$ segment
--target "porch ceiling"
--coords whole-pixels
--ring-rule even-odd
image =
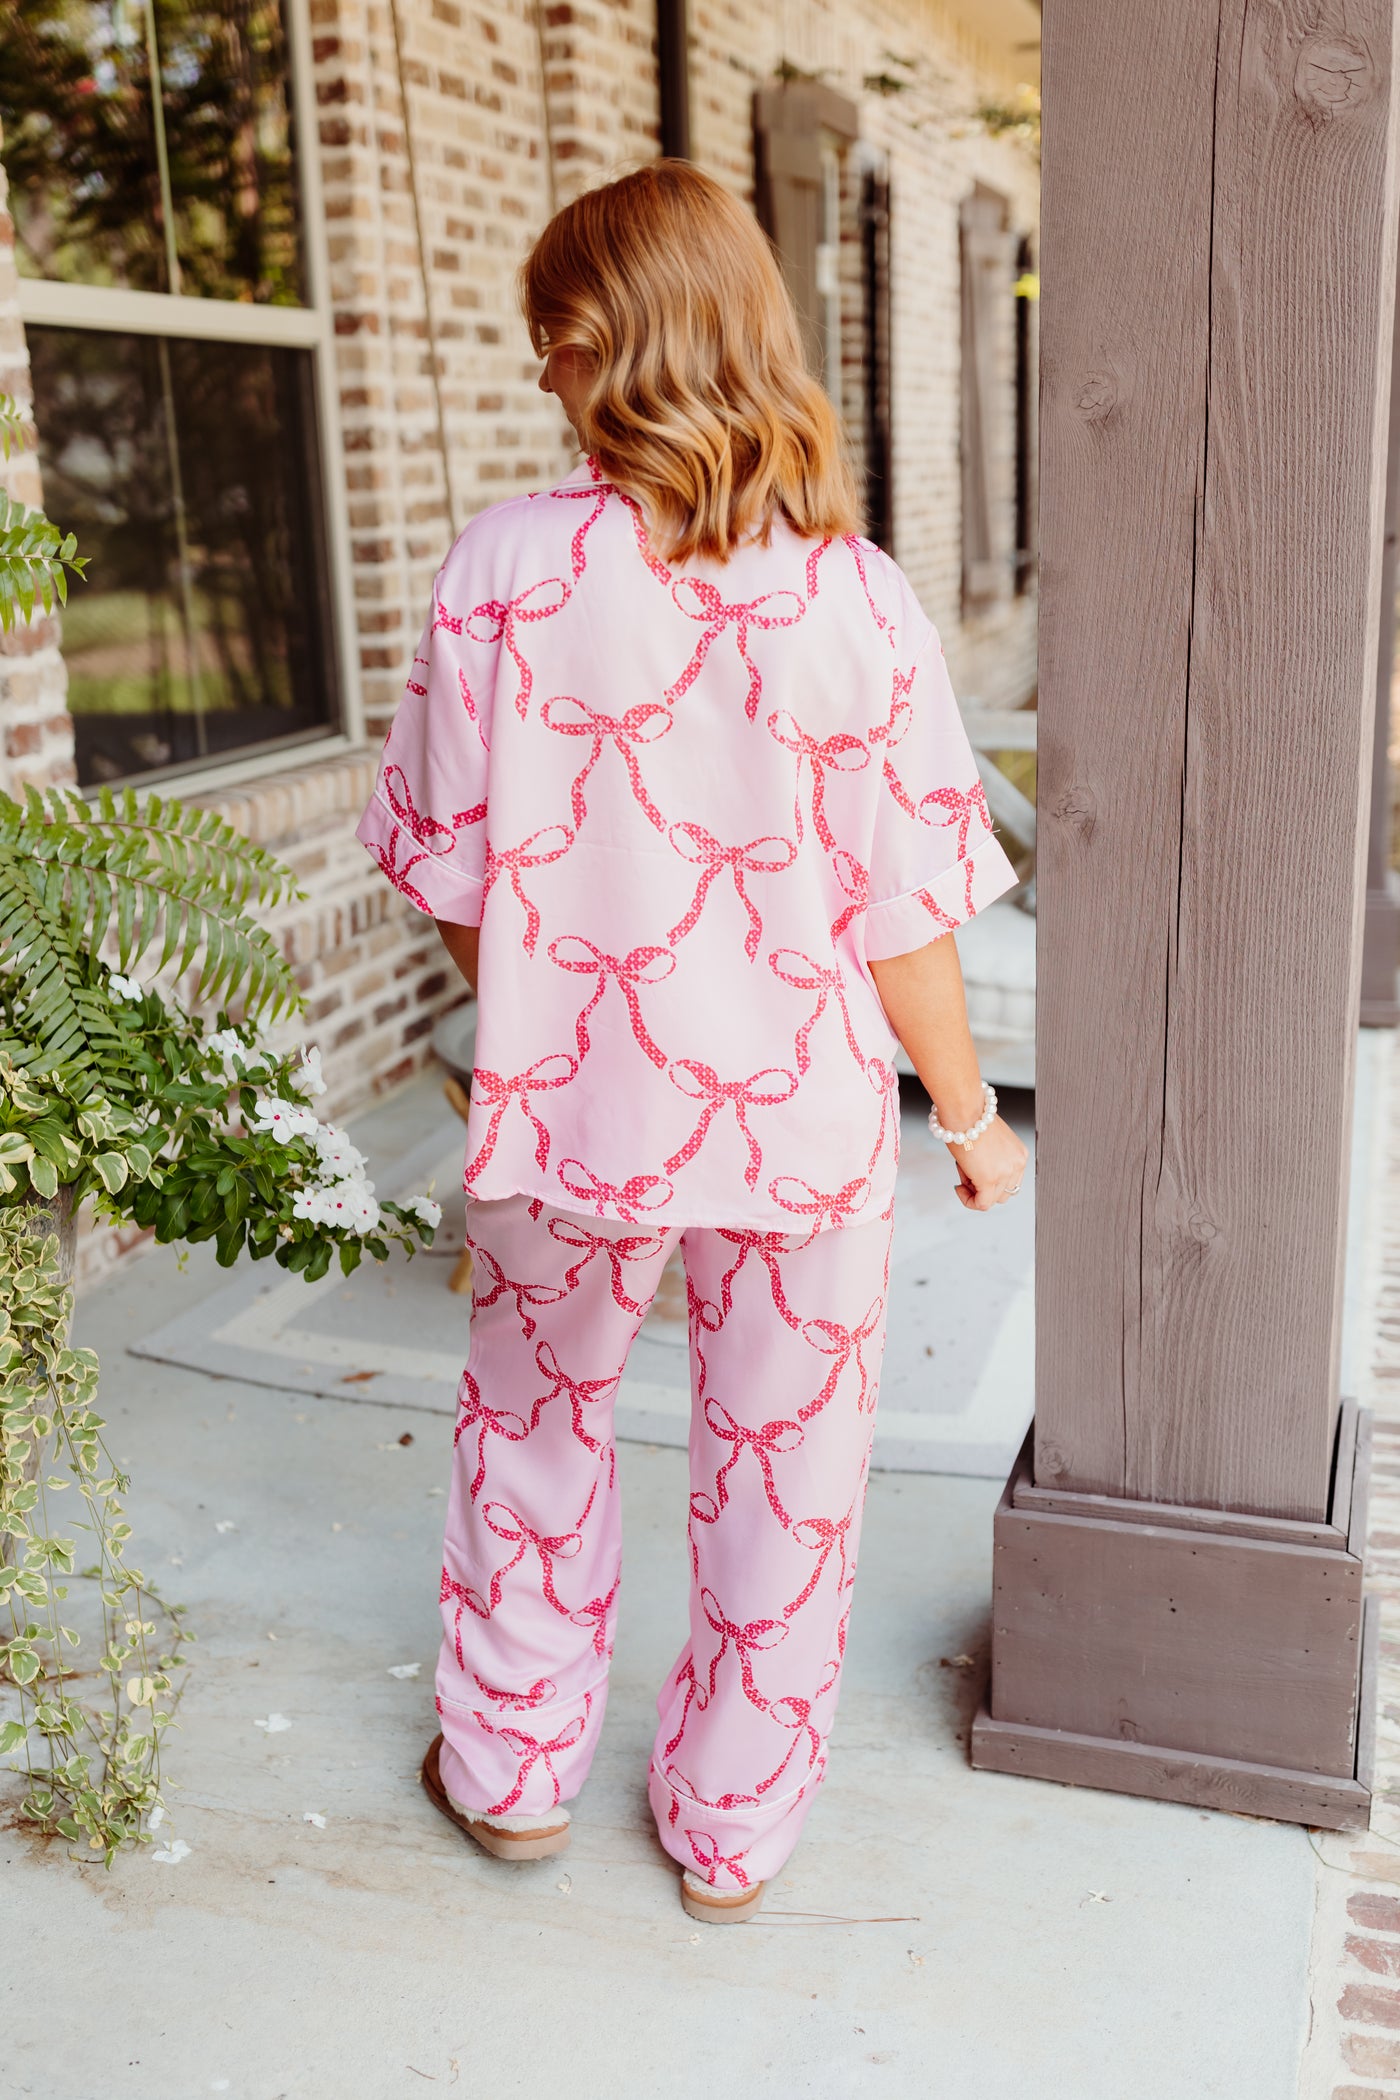
[[[1041,0],[934,0],[931,10],[954,23],[965,36],[980,44],[987,55],[1010,79],[1038,85],[1040,77]]]

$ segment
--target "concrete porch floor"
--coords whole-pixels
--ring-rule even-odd
[[[431,1811],[415,1781],[431,1713],[443,1481],[451,1430],[445,1418],[216,1379],[126,1355],[125,1347],[223,1280],[205,1248],[181,1271],[161,1249],[79,1306],[78,1339],[100,1349],[110,1446],[134,1477],[129,1509],[145,1567],[188,1612],[200,1639],[165,1764],[170,1812],[162,1833],[191,1847],[174,1867],[138,1853],[105,1874],[0,1826],[8,1945],[0,2092],[47,2100],[390,2099],[438,2090],[537,2100],[694,2100],[730,2089],[775,2100],[877,2094],[924,2100],[1293,2100],[1304,2028],[1315,1859],[1303,1829],[970,1772],[964,1742],[986,1654],[993,1481],[891,1472],[872,1477],[841,1714],[825,1791],[761,1922],[727,1932],[690,1925],[651,1829],[643,1788],[655,1693],[681,1641],[686,1570],[684,1453],[632,1443],[619,1446],[628,1551],[605,1739],[564,1860],[516,1869],[484,1858]],[[421,1107],[413,1090],[361,1120],[355,1135],[375,1161],[392,1154]]]

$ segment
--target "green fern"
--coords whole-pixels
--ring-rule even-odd
[[[46,614],[67,601],[68,571],[83,579],[87,557],[77,557],[75,536],[62,534],[41,510],[32,510],[0,489],[0,633],[11,631],[20,617],[29,620],[38,602]],[[11,396],[0,394],[0,453],[7,461],[15,447],[23,449],[34,441],[33,429],[23,406]]]
[[[87,557],[77,557],[74,535],[62,535],[40,510],[32,510],[0,491],[0,631],[10,631],[19,616],[29,619],[38,601],[46,613],[53,611],[55,601],[66,605],[68,570],[83,578]]]
[[[0,455],[7,460],[15,447],[23,448],[31,442],[32,425],[23,406],[11,396],[0,394]]]
[[[273,1017],[299,1009],[301,996],[290,967],[259,917],[300,894],[292,872],[214,813],[158,797],[103,789],[93,804],[70,791],[29,789],[23,802],[0,794],[0,993],[23,1040],[0,1036],[0,1045],[36,1074],[65,1070],[75,1081],[94,1078],[107,1059],[123,1054],[96,952],[110,932],[122,973],[149,956],[156,974],[169,968],[181,975],[200,964],[194,996],[210,1003],[240,998],[247,1015]]]

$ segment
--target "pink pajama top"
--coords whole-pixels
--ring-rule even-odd
[[[1000,895],[1016,878],[996,838],[935,631],[898,566],[863,538],[804,541],[785,525],[719,563],[667,564],[651,547],[638,506],[586,463],[550,492],[505,502],[474,518],[451,548],[358,835],[395,887],[426,914],[481,929],[478,1032],[465,1165],[465,1188],[475,1200],[524,1193],[560,1208],[628,1222],[748,1227],[790,1233],[863,1222],[890,1206],[899,1145],[894,1043],[867,964],[921,947]]]

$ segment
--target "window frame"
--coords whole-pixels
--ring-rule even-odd
[[[319,130],[313,78],[309,0],[285,0],[306,304],[292,308],[17,276],[18,312],[23,326],[56,326],[82,330],[298,349],[310,352],[322,514],[334,651],[332,686],[338,702],[338,721],[288,737],[272,750],[153,769],[120,782],[137,790],[178,781],[196,783],[200,793],[232,786],[364,745],[364,722],[338,398],[334,327],[319,158]]]

